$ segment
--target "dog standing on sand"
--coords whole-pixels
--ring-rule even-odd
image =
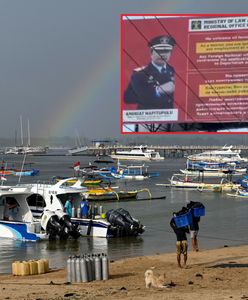
[[[145,282],[146,288],[154,287],[159,288],[165,288],[165,274],[158,276],[154,275],[153,271],[149,269],[145,271]]]

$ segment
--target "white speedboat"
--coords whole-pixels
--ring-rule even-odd
[[[232,150],[232,146],[226,147],[228,146],[225,146],[220,150],[206,151],[201,153],[188,156],[187,159],[191,160],[192,161],[196,161],[215,162],[225,163],[228,162],[247,162],[248,160],[247,158],[242,158],[240,155],[241,150]]]
[[[126,220],[125,218],[114,212],[114,217],[108,219],[112,219],[107,221],[106,216],[103,217],[96,212],[96,206],[90,218],[82,218],[80,212],[80,205],[82,201],[83,194],[87,194],[87,188],[81,186],[84,179],[76,178],[75,178],[68,178],[61,180],[55,184],[43,184],[39,183],[35,184],[31,184],[31,191],[36,195],[29,199],[28,203],[34,216],[38,218],[41,217],[44,211],[49,211],[54,213],[63,221],[70,222],[77,227],[81,235],[85,236],[102,237],[113,237],[129,235],[138,235],[139,233],[143,233],[143,225],[135,226]],[[74,199],[73,203],[72,216],[69,220],[63,211],[64,205],[66,201],[71,195]],[[74,184],[69,183],[74,181],[76,179]]]
[[[41,224],[41,220],[36,220],[32,214],[27,202],[32,193],[29,188],[17,188],[1,187],[0,192],[0,238],[5,238],[21,240],[26,241],[36,241],[49,238],[49,234],[42,228]]]
[[[116,151],[115,153],[110,155],[113,159],[126,160],[130,160],[149,161],[157,161],[164,160],[164,157],[161,157],[159,153],[159,152],[156,151],[152,149],[148,149],[147,146],[143,146],[141,145],[135,147],[129,151],[128,150],[120,151]]]

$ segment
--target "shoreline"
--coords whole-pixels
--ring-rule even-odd
[[[178,269],[176,259],[176,252],[172,253],[166,253],[111,261],[109,265],[109,280],[103,281],[95,281],[84,283],[66,284],[66,269],[52,270],[48,273],[40,275],[22,276],[0,275],[0,286],[1,288],[0,299],[67,299],[71,298],[86,299],[124,299],[167,299],[198,300],[199,298],[208,300],[223,299],[248,299],[248,246],[237,246],[235,247],[226,247],[215,249],[205,250],[203,249],[198,252],[188,251],[188,257],[187,268]],[[145,287],[144,274],[147,269],[152,269],[156,275],[165,273],[165,283],[169,285],[172,281],[176,285],[168,288],[152,288],[148,289]]]

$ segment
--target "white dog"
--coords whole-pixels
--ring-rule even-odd
[[[145,273],[145,280],[146,288],[154,287],[161,288],[165,288],[165,274],[157,276],[155,275],[154,274],[152,270],[148,269]]]

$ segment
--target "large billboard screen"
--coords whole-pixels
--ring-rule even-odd
[[[219,15],[155,16],[141,16],[121,15],[121,124],[147,124],[156,123],[167,124],[180,123],[203,123],[248,122],[248,16],[234,15]]]

